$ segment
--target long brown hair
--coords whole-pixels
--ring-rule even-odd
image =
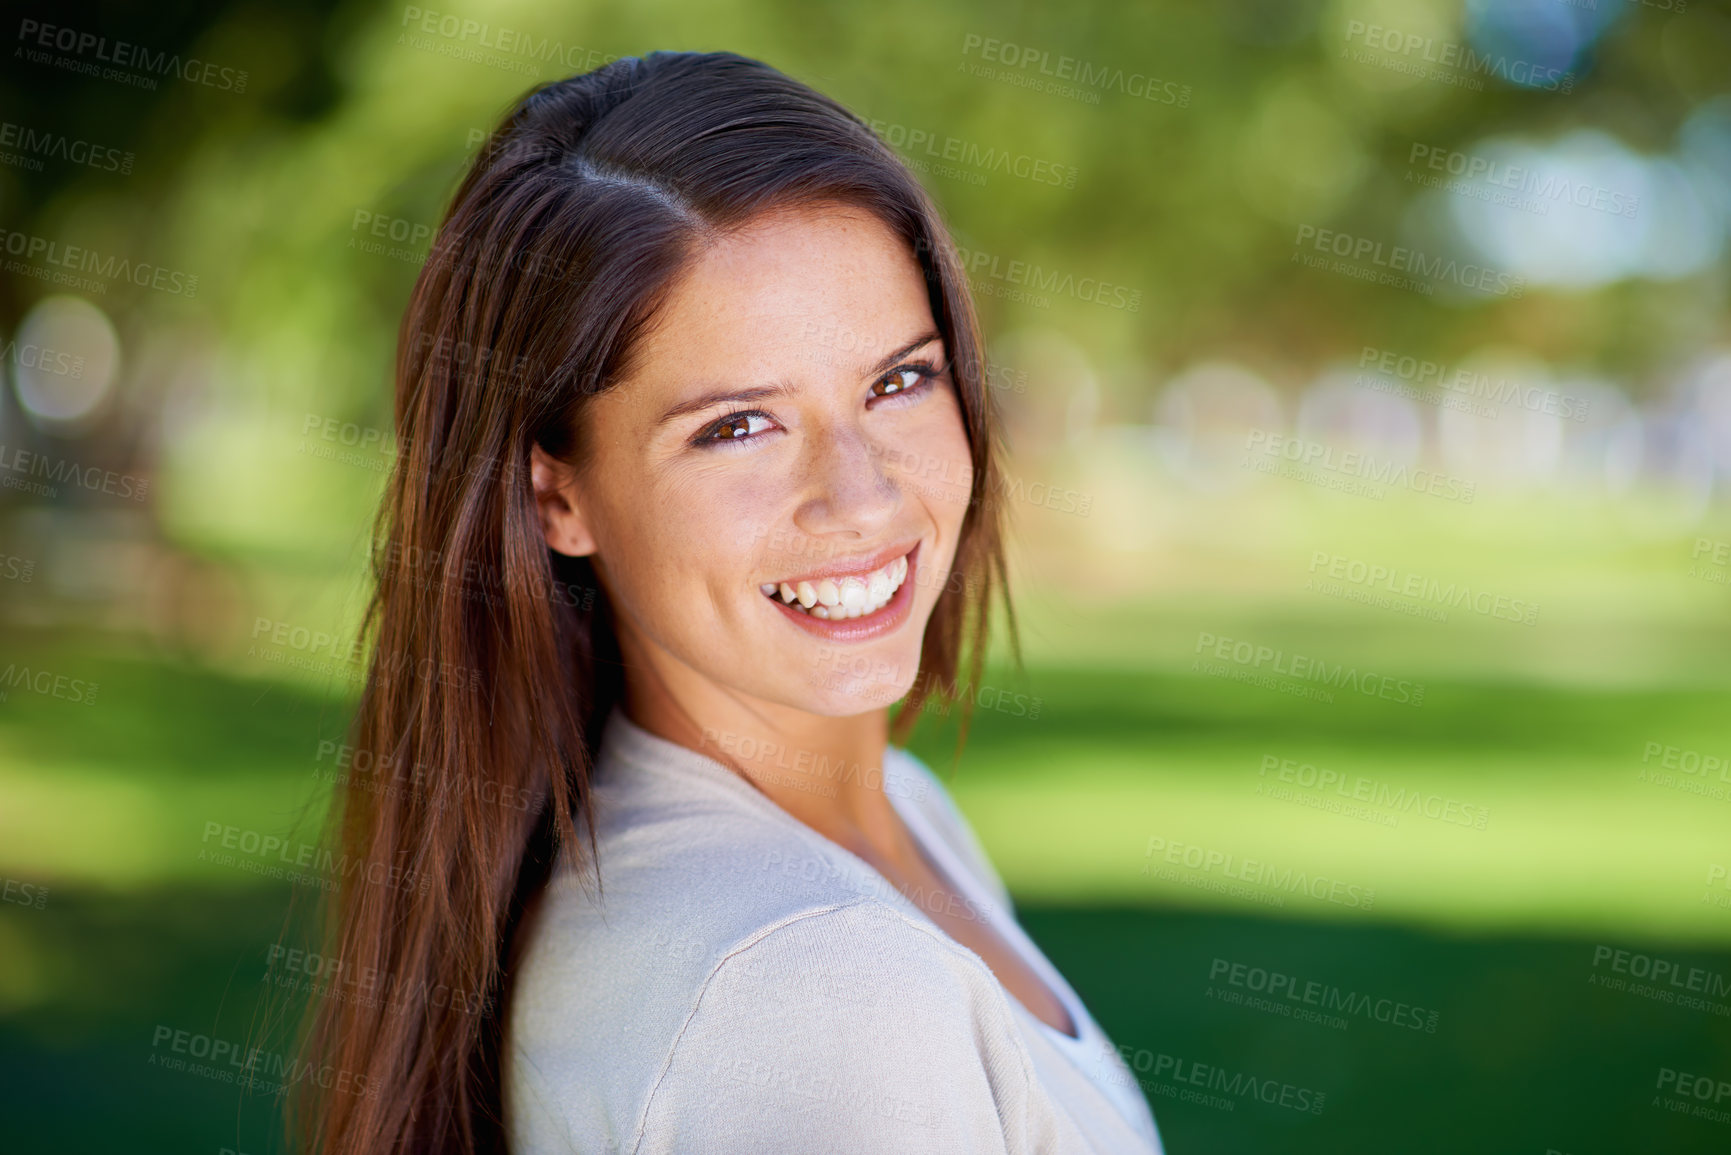
[[[532,444],[568,463],[581,459],[584,405],[628,373],[632,346],[699,241],[777,207],[835,201],[870,211],[907,242],[924,272],[971,442],[972,493],[953,572],[924,633],[920,674],[895,721],[894,739],[904,741],[928,696],[952,693],[963,648],[971,650],[970,683],[978,681],[992,597],[1004,593],[998,471],[978,326],[962,269],[936,208],[894,153],[839,104],[768,66],[734,54],[655,53],[535,88],[506,114],[459,185],[413,291],[399,333],[395,379],[396,465],[374,529],[372,594],[363,629],[372,657],[350,736],[357,770],[335,791],[330,822],[340,876],[325,906],[327,950],[346,976],[368,975],[367,997],[316,997],[309,1009],[303,1055],[319,1075],[293,1084],[288,1124],[294,1146],[335,1155],[503,1150],[498,1060],[508,975],[506,946],[524,903],[547,879],[557,846],[577,847],[579,825],[593,833],[586,783],[601,727],[623,689],[610,611],[587,560],[553,554],[539,530],[528,467]]]

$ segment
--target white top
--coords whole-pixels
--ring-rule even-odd
[[[521,1155],[604,1152],[754,1155],[775,1151],[894,1155],[967,1152],[1163,1155],[1153,1117],[1133,1077],[1072,989],[1016,923],[1004,885],[940,781],[917,758],[895,747],[887,749],[881,782],[920,848],[961,891],[962,907],[989,921],[1062,1001],[1080,1034],[1075,1039],[1041,1022],[1006,992],[978,955],[943,933],[918,906],[863,860],[806,826],[721,763],[642,730],[616,708],[607,723],[592,780],[600,881],[599,899],[563,854],[525,935],[507,1022],[503,1069],[505,1122],[511,1150]],[[788,774],[827,791],[823,772],[789,765]]]

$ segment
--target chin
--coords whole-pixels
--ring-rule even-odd
[[[917,652],[905,664],[872,658],[862,654],[849,655],[830,653],[809,670],[802,707],[820,715],[835,717],[850,716],[885,708],[905,697],[917,680]]]

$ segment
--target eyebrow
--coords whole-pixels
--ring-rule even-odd
[[[716,390],[679,403],[671,407],[658,418],[654,425],[659,426],[680,417],[704,411],[723,404],[747,404],[768,398],[785,396],[793,392],[793,387],[784,381],[775,384],[734,390]],[[942,339],[940,334],[934,331],[924,334],[886,355],[866,370],[864,375],[870,376],[884,373],[914,351],[928,344]]]

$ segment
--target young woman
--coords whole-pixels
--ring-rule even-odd
[[[925,702],[954,688],[964,649],[977,681],[991,596],[1004,591],[991,408],[967,284],[934,206],[892,152],[841,106],[764,65],[732,54],[651,53],[536,89],[508,114],[460,185],[400,330],[396,407],[402,452],[377,529],[372,667],[356,720],[357,744],[409,788],[345,787],[337,820],[344,861],[392,868],[348,872],[332,906],[333,947],[347,974],[370,973],[383,998],[320,1000],[307,1044],[330,1078],[306,1082],[296,1114],[311,1146],[334,1154],[508,1149],[520,1152],[1159,1152],[1158,1134],[1136,1083],[1074,992],[1017,925],[1003,885],[939,780],[891,740],[903,741]]]

